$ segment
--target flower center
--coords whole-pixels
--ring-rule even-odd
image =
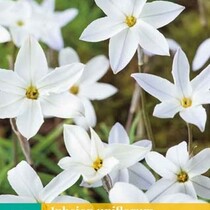
[[[126,16],[126,18],[125,23],[130,27],[134,26],[136,23],[136,18],[133,16]]]
[[[187,181],[188,181],[189,177],[187,173],[183,171],[181,171],[177,176],[177,181],[181,183],[183,183]]]
[[[181,103],[182,107],[187,108],[191,106],[192,104],[192,100],[189,98],[183,98],[181,101]]]
[[[103,164],[103,160],[98,157],[93,163],[92,167],[93,167],[95,171],[97,171],[101,168]]]
[[[71,93],[75,95],[77,95],[79,92],[79,87],[80,86],[74,85],[69,89],[70,93]]]
[[[25,94],[28,99],[37,100],[39,96],[39,93],[37,88],[33,86],[31,86],[26,89],[26,93]]]
[[[21,26],[20,27],[24,25],[24,22],[21,20],[19,20],[16,22],[17,26]]]

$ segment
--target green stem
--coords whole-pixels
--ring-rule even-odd
[[[146,102],[145,91],[141,88],[140,87],[141,95],[141,106],[144,122],[147,134],[148,139],[152,141],[153,150],[154,150],[156,146],[154,137],[152,129],[151,124],[146,108]],[[139,45],[138,50],[138,69],[140,73],[143,73],[143,69],[144,59],[143,60],[144,55],[141,48],[140,47]]]
[[[30,147],[29,143],[26,138],[21,135],[17,128],[15,119],[13,118],[14,119],[10,119],[10,123],[13,131],[17,137],[19,141],[20,146],[22,150],[27,162],[28,162],[28,164],[32,165],[33,162],[32,161],[30,151]]]
[[[193,139],[192,132],[192,128],[190,124],[188,123],[187,123],[188,137],[188,151],[190,155],[192,152],[192,147]]]
[[[112,182],[110,177],[108,174],[102,178],[102,182],[103,186],[107,193],[109,193],[109,192],[113,186],[112,187]]]

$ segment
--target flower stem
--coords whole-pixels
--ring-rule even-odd
[[[193,136],[192,135],[192,128],[190,124],[188,123],[187,123],[188,137],[188,151],[190,155],[192,151]]]
[[[134,114],[137,108],[140,97],[140,88],[138,84],[136,82],[135,87],[132,98],[130,108],[129,107],[129,112],[126,124],[126,131],[129,132],[130,130],[133,119]]]
[[[201,24],[204,29],[208,29],[208,22],[205,9],[204,1],[202,0],[197,0],[200,17],[200,20]]]
[[[109,193],[109,192],[113,186],[112,187],[112,182],[110,177],[108,174],[102,178],[102,182],[103,186],[107,193]]]
[[[141,88],[140,87],[141,97],[141,106],[143,118],[147,134],[148,139],[152,141],[153,150],[154,150],[156,146],[154,137],[150,121],[146,108],[146,99],[144,90]],[[140,46],[138,48],[138,69],[140,73],[143,73],[143,69],[144,59],[143,60],[144,55],[142,50]]]
[[[30,151],[30,147],[29,143],[26,138],[21,135],[17,128],[15,119],[13,118],[14,119],[10,119],[10,123],[13,131],[17,137],[22,150],[27,162],[28,162],[28,164],[32,165],[33,162],[32,161]]]

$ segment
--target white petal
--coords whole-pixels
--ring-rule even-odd
[[[177,112],[178,113],[182,109],[179,101],[177,100],[172,100],[170,101],[165,101],[155,106],[153,113],[153,117],[154,116],[161,118],[173,118]]]
[[[0,92],[0,99],[1,97],[0,104],[0,117],[1,119],[8,118],[14,118],[21,114],[23,110],[24,102],[23,97],[18,95],[12,94],[11,93],[9,94],[2,92]]]
[[[73,48],[67,47],[68,48],[64,48],[59,51],[59,56],[58,58],[59,62],[59,66],[62,66],[70,64],[76,62],[80,62],[80,61],[79,57],[77,53]]]
[[[194,71],[198,70],[199,69],[207,62],[210,57],[210,38],[207,39],[201,43],[196,52],[195,56],[193,60],[192,67]]]
[[[175,19],[184,9],[184,7],[177,4],[175,4],[171,2],[159,1],[154,1],[156,2],[146,3],[140,15],[140,18],[144,21],[156,28],[159,28],[166,25]]]
[[[155,97],[161,101],[168,100],[174,100],[175,96],[175,89],[173,84],[167,80],[157,76],[149,74],[143,73],[136,73],[131,75],[142,88],[150,94]]]
[[[117,89],[113,86],[109,84],[103,83],[97,83],[99,82],[87,85],[80,85],[80,90],[79,95],[80,95],[89,99],[90,100],[102,100],[107,98],[111,96],[117,92]]]
[[[149,140],[140,140],[135,142],[132,144],[136,146],[147,147],[150,151],[152,148],[152,142]]]
[[[177,193],[177,189],[175,189],[176,185],[176,180],[170,180],[162,178],[163,179],[158,180],[155,184],[154,183],[151,187],[146,193],[147,196],[150,202],[155,202],[161,197],[164,195],[166,195],[171,194],[167,192],[176,193]]]
[[[8,173],[8,180],[13,189],[15,190],[17,194],[24,197],[28,197],[32,199],[36,199],[40,198],[38,196],[40,192],[43,188],[43,186],[40,179],[37,174],[31,166],[25,161],[21,161],[15,168],[11,169]]]
[[[112,171],[109,175],[111,179],[112,185],[113,185],[117,182],[125,182],[129,183],[129,176],[128,169],[126,168],[118,170],[116,170]]]
[[[42,97],[41,105],[43,113],[46,116],[53,116],[61,118],[73,118],[77,116],[82,116],[84,113],[84,108],[82,102],[75,96],[67,92],[63,92],[65,93],[57,94],[51,94],[48,96]]]
[[[111,129],[109,135],[108,143],[111,144],[117,143],[126,144],[130,144],[130,140],[127,133],[124,128],[120,123],[115,123],[115,124]]]
[[[190,71],[189,63],[187,58],[184,52],[180,49],[178,49],[174,57],[173,62],[172,73],[174,81],[174,82],[179,93],[180,95],[181,93],[182,97],[189,97],[191,93],[191,88],[189,75]]]
[[[106,73],[109,68],[109,61],[104,55],[100,55],[91,59],[86,65],[84,69],[84,71],[81,78],[80,83],[84,85],[85,84],[91,84],[97,81]]]
[[[186,166],[186,169],[190,176],[191,177],[192,177],[205,173],[210,167],[209,163],[210,155],[210,148],[206,148],[190,159]]]
[[[0,43],[10,42],[9,41],[11,40],[11,36],[9,32],[8,33],[7,29],[1,26],[0,27]]]
[[[134,55],[137,49],[138,45],[138,39],[136,35],[128,28],[117,34],[110,39],[109,46],[109,54],[110,64],[112,69],[115,74],[122,70],[130,61]]]
[[[35,135],[37,133],[41,126],[44,121],[42,112],[41,108],[40,103],[38,100],[24,99],[26,100],[23,113],[17,117],[17,122],[16,120],[18,130],[19,130],[22,135],[28,139],[29,139]]]
[[[40,198],[42,202],[46,202],[48,203],[53,201],[57,196],[76,183],[80,176],[80,175],[74,172],[72,171],[74,170],[66,170],[62,172],[50,181],[44,188],[40,194]]]
[[[130,16],[132,15],[136,17],[138,17],[141,12],[146,0],[137,1],[135,0],[114,0],[109,0],[105,2],[101,0],[95,0],[96,4],[103,10],[105,14],[114,18],[121,19],[126,18],[126,16]]]
[[[135,186],[128,183],[119,182],[114,185],[114,187],[110,190],[109,195],[109,199],[111,202],[112,203],[147,203],[149,202],[148,199],[144,193],[136,187]]]
[[[137,37],[138,35],[138,42],[141,47],[151,53],[159,55],[169,55],[169,47],[167,42],[164,36],[156,29],[150,25],[140,19],[138,19],[137,23],[131,28],[132,32],[136,34]]]
[[[123,21],[124,20],[118,20],[107,17],[103,17],[94,21],[86,27],[82,34],[81,35],[80,39],[85,41],[94,42],[102,41],[107,39],[117,34],[123,30],[128,27]]]
[[[210,65],[208,65],[205,69],[200,72],[200,74],[195,77],[191,82],[192,87],[194,91],[198,91],[198,92],[202,91],[206,91],[210,89]]]
[[[29,37],[27,36],[30,36],[29,32],[24,28],[13,26],[12,26],[8,29],[10,29],[10,31],[13,43],[19,48],[23,45],[24,41]]]
[[[182,184],[181,182],[180,185],[183,185],[183,190],[178,191],[180,192],[184,192],[183,193],[187,194],[196,199],[197,197],[197,195],[194,187],[192,182],[190,181],[186,182]]]
[[[63,195],[61,196],[59,196],[55,198],[52,202],[55,203],[89,203],[89,202],[83,199],[71,196]]]
[[[99,158],[103,159],[104,157],[104,152],[105,148],[103,143],[100,138],[95,131],[91,128],[90,127],[91,137],[91,157],[94,162],[97,158]]]
[[[83,105],[85,109],[85,112],[84,117],[78,117],[74,118],[75,123],[80,126],[84,128],[86,130],[88,130],[90,126],[91,127],[95,127],[96,125],[96,120],[97,122],[96,115],[96,114],[93,106],[90,100],[89,100],[85,98],[80,99],[82,100]]]
[[[89,162],[91,164],[90,154],[91,142],[89,137],[86,131],[82,128],[78,126],[72,125],[64,125],[64,140],[66,148],[71,157],[72,157],[79,162],[83,162],[85,163]]]
[[[147,153],[149,152],[150,148],[147,148],[138,146],[122,144],[114,143],[116,144],[110,144],[108,145],[109,155],[114,157],[119,160],[119,169],[124,168],[130,167],[131,166],[144,158]]]
[[[54,27],[49,28],[52,30],[47,29],[46,34],[44,34],[41,38],[41,40],[45,43],[51,48],[58,51],[62,49],[64,46],[64,44],[62,34],[60,28],[54,26]]]
[[[8,70],[0,69],[0,90],[5,92],[10,93],[16,94],[21,96],[25,96],[25,91],[26,93],[25,87],[26,89],[26,84],[16,73],[11,70]]]
[[[182,119],[186,121],[188,123],[190,123],[196,125],[200,130],[202,133],[205,129],[206,119],[207,119],[206,110],[201,106],[195,106],[197,107],[192,107],[185,109],[179,113]]]
[[[164,178],[172,180],[176,180],[176,175],[179,170],[179,166],[178,168],[174,163],[167,159],[162,155],[156,152],[151,152],[147,154],[146,158],[145,158],[148,165],[157,173]]]
[[[129,182],[134,185],[140,189],[144,190],[148,190],[155,182],[155,178],[152,173],[151,173],[149,169],[148,169],[141,163],[136,163],[136,164],[130,167],[129,168]]]
[[[204,104],[209,104],[210,102],[210,91],[208,90],[204,92],[201,91],[197,92],[193,95],[192,102],[193,100],[193,105],[196,106]]]
[[[39,81],[39,82],[37,85],[40,91],[40,93],[44,94],[50,92],[62,92],[67,90],[77,82],[81,76],[83,71],[84,65],[80,63],[73,63],[75,64],[71,64],[61,67],[57,68]]]
[[[35,203],[37,202],[34,198],[28,197],[19,196],[13,195],[0,195],[0,203],[8,203],[6,204],[11,203]]]
[[[53,12],[55,8],[55,0],[43,0],[42,5],[41,3],[41,7],[45,10],[50,11],[48,12]]]
[[[99,8],[101,8],[106,15],[117,18],[122,19],[124,18],[124,15],[122,11],[120,11],[120,10],[115,3],[117,1],[111,1],[109,0],[105,2],[104,0],[95,0],[95,2]]]
[[[184,167],[188,161],[189,159],[189,154],[187,148],[187,143],[183,141],[179,144],[168,149],[168,150],[166,154],[166,158],[173,162],[176,165],[181,168],[185,168]]]
[[[65,169],[63,170],[67,170],[70,169],[72,165],[72,161],[73,161],[71,157],[67,156],[59,160],[58,164],[60,168]]]
[[[64,27],[66,25],[76,17],[78,13],[78,10],[73,8],[74,9],[68,9],[61,12],[55,12],[54,17],[56,22],[58,23],[59,27]]]
[[[155,202],[162,203],[200,203],[199,200],[196,199],[190,196],[183,193],[174,193],[176,194],[166,195],[161,197]]]
[[[196,192],[198,195],[199,196],[203,198],[210,199],[210,178],[205,176],[195,176],[197,177],[193,177],[191,180],[193,183],[194,189],[195,187]]]
[[[175,40],[168,38],[166,38],[167,42],[168,42],[169,48],[173,53],[177,53],[176,52],[180,47],[180,46]]]
[[[34,38],[30,37],[25,40],[25,41],[21,48],[17,56],[14,68],[16,73],[22,78],[30,84],[35,85],[37,80],[38,80],[48,73],[48,67],[45,55],[41,47],[38,42]]]

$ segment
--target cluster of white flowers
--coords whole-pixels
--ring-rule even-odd
[[[44,187],[38,175],[26,161],[22,161],[8,172],[8,180],[17,195],[0,195],[0,203],[30,203],[39,202],[43,203],[58,202],[89,202],[80,198],[60,194],[73,185],[80,179],[81,186],[92,188],[103,185],[109,196],[110,202],[145,203],[153,202],[168,203],[185,202],[202,203],[206,199],[210,199],[210,178],[204,175],[210,168],[210,148],[205,149],[193,156],[185,141],[168,149],[165,157],[161,154],[152,150],[152,144],[150,140],[137,141],[132,144],[126,131],[120,123],[116,123],[111,129],[106,143],[102,141],[93,128],[96,124],[96,113],[90,100],[104,100],[117,92],[116,88],[109,84],[97,82],[109,70],[109,60],[103,55],[99,55],[93,58],[85,65],[81,63],[78,54],[70,47],[64,48],[61,28],[74,18],[77,14],[77,9],[69,9],[62,12],[55,12],[55,0],[44,0],[40,5],[34,0],[0,0],[0,42],[13,41],[20,49],[17,55],[13,70],[0,69],[0,118],[15,118],[17,131],[28,140],[37,134],[46,117],[73,118],[76,125],[64,125],[64,143],[69,156],[63,158],[57,163],[63,171],[54,178]],[[183,11],[184,7],[177,4],[165,1],[155,1],[148,3],[144,0],[94,0],[107,16],[94,21],[82,32],[81,39],[85,41],[95,42],[109,39],[109,56],[111,68],[115,74],[122,70],[130,61],[138,49],[148,55],[169,55],[170,47],[176,52],[173,60],[172,73],[174,84],[160,77],[145,73],[136,73],[132,75],[140,87],[162,102],[154,108],[153,115],[160,118],[173,118],[178,112],[183,120],[198,127],[203,133],[207,118],[206,112],[202,105],[210,103],[210,66],[206,67],[200,74],[190,81],[190,67],[186,56],[177,43],[166,39],[157,29],[171,22]],[[38,41],[44,42],[51,48],[59,51],[58,62],[60,66],[53,70],[49,68],[44,52]],[[208,60],[209,56],[203,54],[203,48],[207,48],[210,40],[206,40],[199,48],[193,63],[193,69],[197,70]],[[161,177],[157,181],[151,169]]]

